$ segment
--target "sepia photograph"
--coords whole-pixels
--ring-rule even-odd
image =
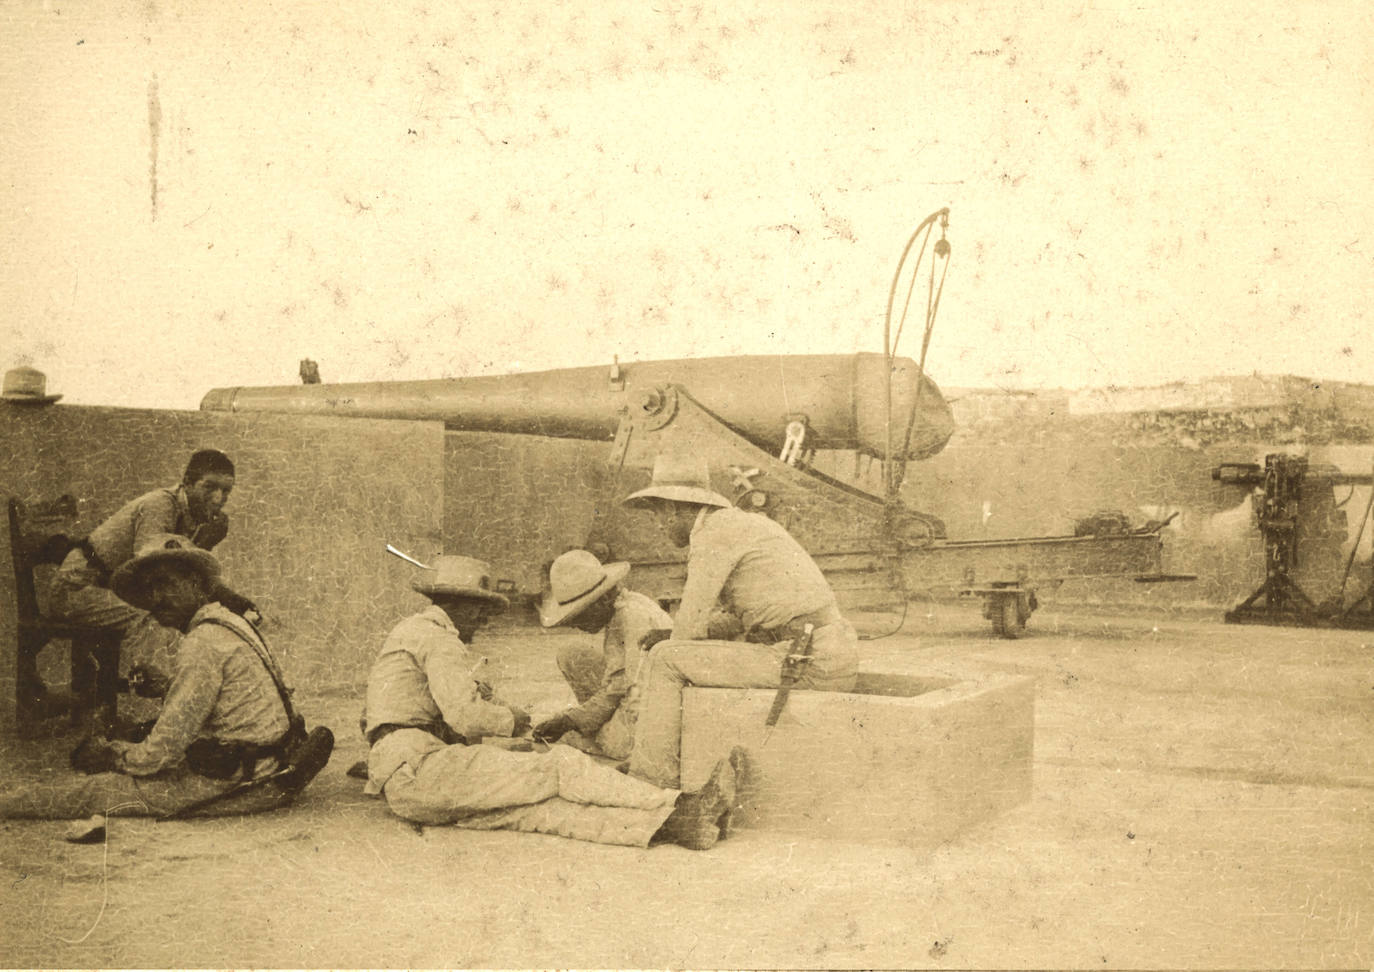
[[[0,556],[0,968],[1361,969],[1374,962],[1374,239],[1374,11],[1352,0],[1191,4],[919,0],[787,3],[267,2],[4,0],[0,5],[0,491],[8,512]]]

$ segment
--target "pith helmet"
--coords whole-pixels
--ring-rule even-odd
[[[435,558],[433,564],[412,581],[412,588],[422,594],[429,596],[465,597],[486,600],[504,610],[509,604],[508,598],[492,589],[490,565],[484,561],[466,556],[446,555]]]
[[[154,537],[137,552],[134,557],[119,567],[111,577],[111,588],[118,597],[137,607],[146,609],[149,594],[144,579],[147,569],[155,564],[172,562],[183,565],[198,572],[208,585],[213,586],[221,577],[221,567],[213,554],[194,545],[189,538],[176,534],[162,534]]]
[[[623,504],[632,508],[643,508],[647,499],[658,498],[706,506],[731,507],[732,503],[722,495],[711,488],[708,466],[704,456],[692,456],[669,453],[660,453],[656,456],[650,486],[633,493],[624,500]]]
[[[16,404],[47,404],[55,402],[63,397],[60,393],[51,395],[46,393],[46,377],[43,372],[31,367],[22,366],[8,370],[3,377],[3,386],[0,390],[0,399]]]
[[[542,626],[551,627],[572,619],[607,592],[623,581],[631,569],[629,562],[616,562],[604,565],[589,551],[579,549],[568,551],[556,558],[549,569],[550,589],[540,603],[540,618]]]

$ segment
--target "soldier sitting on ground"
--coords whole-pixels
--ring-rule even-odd
[[[485,736],[507,741],[528,731],[531,719],[521,708],[502,701],[485,681],[484,660],[468,648],[489,615],[506,610],[508,600],[493,589],[485,562],[462,556],[441,556],[411,586],[431,600],[431,606],[397,624],[384,643],[369,675],[363,724],[369,747],[367,793],[383,793],[392,812],[412,822],[483,830],[504,829],[544,833],[609,844],[646,847],[652,840],[675,842],[694,849],[711,848],[727,828],[735,797],[735,762],[720,760],[702,790],[687,794],[626,776],[569,746],[554,746],[547,752],[521,752],[482,743]]]
[[[71,819],[94,815],[159,816],[196,811],[204,815],[239,814],[265,810],[290,803],[327,762],[333,742],[328,730],[318,729],[307,738],[301,721],[292,708],[275,657],[254,626],[212,599],[220,583],[220,567],[214,555],[195,546],[185,536],[166,534],[152,538],[112,579],[113,593],[183,635],[174,674],[161,713],[145,739],[137,742],[89,737],[72,754],[73,768],[87,775],[51,782],[16,785],[0,796],[0,817]],[[261,785],[242,787],[247,781],[271,777]]]
[[[638,645],[651,630],[672,627],[672,618],[649,597],[621,586],[631,566],[623,561],[603,565],[592,552],[575,548],[562,554],[549,567],[549,589],[540,606],[540,622],[546,627],[566,625],[590,634],[605,632],[599,644],[584,641],[570,642],[558,650],[557,663],[578,704],[534,726],[534,738],[573,746],[591,754],[624,761],[630,754],[635,718],[633,691],[642,655]]]

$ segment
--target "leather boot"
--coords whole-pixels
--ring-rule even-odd
[[[721,836],[721,818],[731,810],[735,802],[736,790],[734,768],[727,758],[716,763],[707,782],[700,790],[679,795],[673,812],[655,835],[656,839],[673,842],[692,849],[705,850],[714,846]]]
[[[733,834],[733,814],[740,804],[738,790],[744,783],[747,775],[748,759],[747,751],[742,746],[734,746],[728,756],[728,761],[734,774],[736,795],[730,802],[729,807],[717,819],[719,838],[724,840]]]

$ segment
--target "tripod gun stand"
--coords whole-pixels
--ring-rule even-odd
[[[1335,596],[1318,603],[1301,588],[1291,575],[1298,564],[1298,548],[1304,529],[1309,527],[1311,501],[1322,498],[1317,491],[1330,490],[1337,485],[1374,485],[1374,474],[1346,474],[1331,467],[1310,467],[1307,458],[1274,453],[1266,457],[1264,466],[1246,463],[1226,463],[1213,470],[1213,481],[1256,489],[1256,518],[1264,544],[1265,580],[1251,595],[1224,616],[1227,623],[1252,623],[1323,627],[1374,628],[1374,582],[1351,606],[1342,605],[1342,595],[1355,555],[1353,548],[1347,561],[1341,587]],[[1374,502],[1373,494],[1354,544],[1357,548]]]

